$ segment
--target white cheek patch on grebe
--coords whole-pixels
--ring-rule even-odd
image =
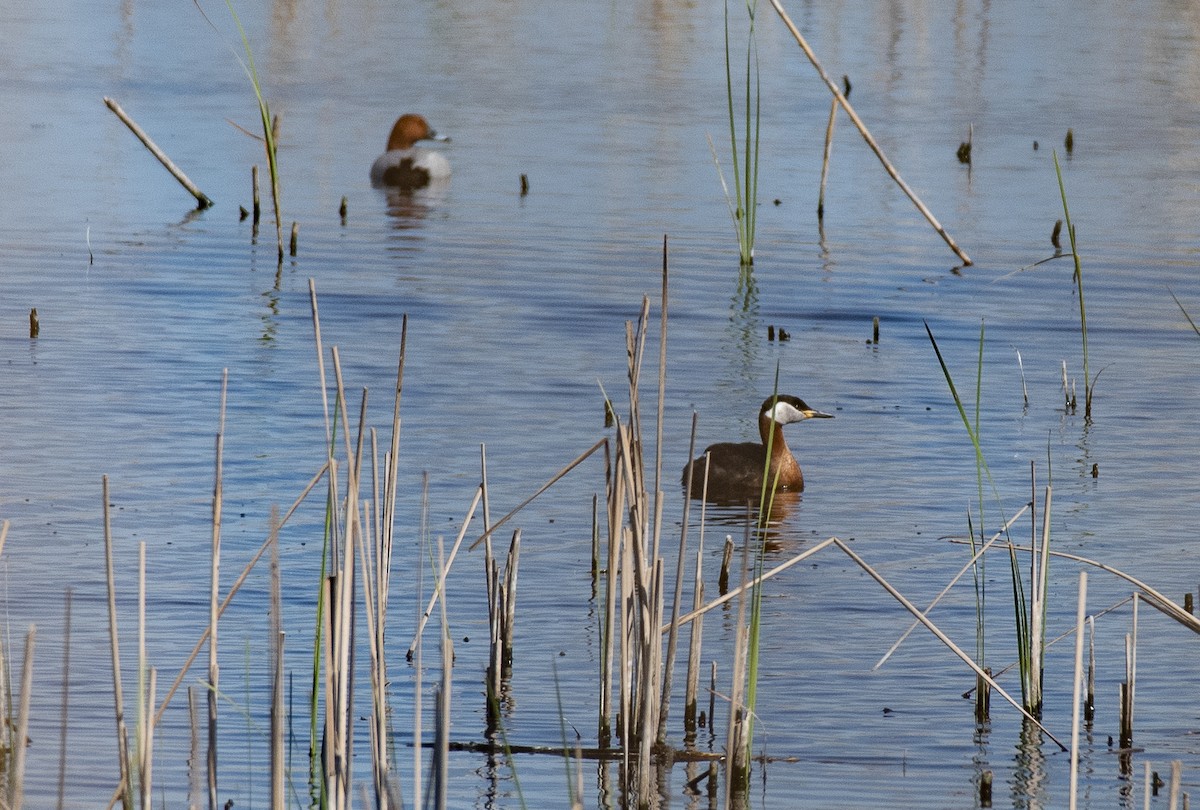
[[[788,402],[781,400],[774,404],[772,408],[765,412],[766,417],[780,424],[788,424],[800,421],[807,418],[806,414]]]
[[[798,422],[810,418],[833,418],[831,414],[824,413],[808,407],[801,401],[797,400],[803,407],[798,407],[787,400],[779,399],[773,406],[762,412],[764,417],[782,425]]]

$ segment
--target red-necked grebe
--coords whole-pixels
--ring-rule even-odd
[[[404,114],[396,121],[388,139],[385,153],[376,159],[370,170],[370,177],[373,185],[409,190],[418,189],[449,178],[451,169],[448,160],[438,152],[414,146],[420,140],[449,140],[437,136],[424,117],[414,114]]]
[[[767,481],[774,481],[777,472],[779,490],[799,492],[805,487],[801,467],[785,442],[782,429],[784,425],[812,418],[833,418],[832,414],[817,411],[795,396],[779,394],[768,397],[759,409],[758,420],[761,443],[720,443],[709,446],[702,455],[685,465],[681,476],[682,484],[687,487],[689,468],[695,466],[690,496],[700,498],[704,491],[705,454],[709,457],[708,496],[709,500],[732,501],[757,498],[762,488],[768,440],[771,446],[771,460]]]

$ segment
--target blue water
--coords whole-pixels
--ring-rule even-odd
[[[47,805],[57,793],[64,588],[74,590],[67,776],[69,806],[96,806],[117,783],[102,564],[101,475],[110,477],[127,690],[133,679],[137,542],[148,544],[149,652],[164,691],[206,623],[213,458],[222,369],[230,371],[224,452],[223,588],[265,538],[271,504],[288,507],[326,458],[308,283],[316,284],[324,348],[338,347],[354,414],[362,387],[384,444],[404,313],[409,319],[402,413],[400,504],[389,639],[401,783],[411,796],[412,669],[403,662],[419,600],[432,586],[418,539],[455,536],[479,478],[479,445],[487,445],[493,518],[509,510],[605,433],[602,387],[625,414],[625,329],[647,294],[653,303],[642,394],[647,439],[652,437],[663,234],[669,235],[670,313],[664,430],[664,548],[675,551],[691,414],[699,412],[698,444],[754,438],[754,410],[774,383],[837,417],[788,429],[809,487],[776,526],[770,564],[836,534],[914,601],[925,605],[967,558],[949,539],[979,517],[974,455],[927,337],[927,322],[973,415],[980,332],[985,331],[979,434],[992,478],[982,509],[989,530],[1029,499],[1031,461],[1040,487],[1052,481],[1054,545],[1126,570],[1176,599],[1197,586],[1189,528],[1200,513],[1200,477],[1192,460],[1199,341],[1172,298],[1200,313],[1196,258],[1197,21],[1190,9],[966,4],[950,10],[895,3],[788,8],[833,77],[851,76],[851,101],[900,172],[975,262],[965,269],[883,171],[843,114],[837,120],[823,228],[814,216],[829,96],[768,5],[758,11],[763,123],[754,273],[739,277],[733,230],[706,138],[730,171],[721,6],[510,3],[502,7],[291,3],[239,8],[271,108],[279,115],[284,227],[299,222],[299,254],[277,266],[268,196],[258,237],[236,211],[250,204],[250,165],[265,169],[253,92],[235,58],[241,47],[225,6],[205,7],[218,32],[189,4],[163,5],[44,5],[5,14],[0,238],[0,518],[12,521],[4,552],[9,647],[15,674],[26,626],[38,624],[27,798]],[[974,676],[930,635],[918,631],[883,670],[870,669],[911,619],[850,560],[829,550],[773,580],[765,592],[757,746],[774,759],[756,775],[750,802],[761,807],[974,806],[979,772],[995,771],[995,806],[1065,806],[1068,760],[1052,743],[1022,744],[1018,715],[994,697],[992,726],[979,735],[965,700]],[[558,745],[557,676],[567,726],[594,743],[599,635],[589,573],[591,495],[603,492],[603,463],[590,459],[523,513],[516,658],[505,730],[517,745]],[[1190,636],[1143,606],[1132,778],[1109,751],[1129,607],[1097,620],[1098,711],[1082,774],[1085,807],[1140,806],[1142,763],[1197,772]],[[234,599],[223,630],[222,800],[266,804],[266,567]],[[400,203],[369,187],[366,174],[397,114],[419,110],[444,134],[454,175],[446,192]],[[447,583],[456,646],[454,740],[482,739],[486,615],[478,553],[464,554]],[[323,509],[313,496],[281,534],[289,667],[302,705]],[[1053,254],[1049,231],[1063,212],[1051,156],[1057,151],[1082,254],[1094,420],[1063,410],[1062,362],[1083,398],[1078,298],[1069,257],[1013,273]],[[172,805],[186,800],[187,716],[181,695],[167,712],[156,746],[155,784]],[[454,754],[451,806],[518,807],[508,768],[490,783],[480,754]],[[988,663],[999,670],[1014,656],[1007,556],[988,564]],[[202,213],[100,102],[113,96],[217,204]],[[1045,723],[1069,740],[1071,638],[1047,653]],[[566,776],[558,759],[523,756],[514,763],[529,806],[563,803]],[[932,618],[974,654],[974,592],[964,580]],[[1074,617],[1076,565],[1052,562],[1048,627],[1057,636]],[[728,692],[731,612],[706,623],[704,660],[718,660],[719,692]],[[705,539],[710,596],[725,532],[742,537],[737,516],[713,514]],[[1088,605],[1098,611],[1128,596],[1129,585],[1092,570]],[[667,776],[664,805],[702,803],[682,795],[683,765]],[[604,800],[595,763],[585,766],[585,807]],[[743,9],[733,6],[735,59],[745,41]],[[973,128],[972,167],[953,156]],[[27,338],[29,308],[38,308],[41,336]],[[789,342],[767,341],[767,325],[786,328]],[[422,474],[429,473],[428,513],[422,524]],[[364,728],[356,777],[367,778]]]

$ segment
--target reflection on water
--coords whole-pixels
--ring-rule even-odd
[[[1049,778],[1044,747],[1046,743],[1040,728],[1026,718],[1022,723],[1021,732],[1016,748],[1012,781],[1010,785],[1013,807],[1035,810],[1048,806],[1049,795]]]

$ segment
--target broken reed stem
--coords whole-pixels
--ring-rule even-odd
[[[492,535],[495,531],[576,467],[608,442],[607,436],[599,440],[591,447],[563,468],[534,493],[494,524],[486,528],[485,532],[472,543],[467,550],[472,550]]]
[[[846,112],[868,145],[875,154],[887,172],[940,236],[966,266],[973,263],[969,256],[961,249],[929,210],[900,176],[843,94],[823,68],[805,39],[780,4],[780,0],[770,0],[772,5],[836,100]]]
[[[1140,580],[1116,568],[1092,559],[1061,551],[1050,551],[1049,556],[1072,561],[1093,567],[1107,572],[1131,584],[1137,589],[1139,599],[1196,633],[1200,633],[1200,618],[1187,613],[1181,607],[1159,591]],[[1028,547],[1013,546],[1016,551],[1029,551]],[[950,542],[966,542],[954,540]]]
[[[673,623],[680,626],[692,621],[713,609],[740,595],[746,587],[754,587],[801,562],[831,545],[838,544],[839,540],[831,537],[802,552],[786,562],[752,579],[735,589],[724,594],[701,608],[694,610],[679,618]],[[671,629],[672,624],[665,624],[659,629],[664,633]],[[731,547],[733,541],[729,540],[727,548]]]
[[[724,595],[728,594],[729,570],[731,564],[734,545],[731,535],[726,535],[723,551],[722,560],[718,582],[720,592]],[[705,466],[707,471],[710,461],[708,454],[706,454]]]
[[[65,789],[66,767],[69,694],[70,666],[71,617],[73,590],[68,586],[65,593],[62,680],[60,716],[60,744],[57,798],[57,807],[62,810],[65,800]]]
[[[843,542],[835,537],[830,540],[874,579],[907,610],[913,615],[946,646],[978,675],[983,677],[995,692],[1020,711],[1023,716],[1040,729],[1043,733],[1063,750],[1068,750],[1045,726],[1014,699],[947,636],[917,609],[906,597],[887,582],[884,578]]]
[[[1031,505],[1026,504],[1004,523],[1002,527],[985,543],[981,545],[967,562],[961,567],[959,571],[922,611],[922,615],[927,616],[932,610],[950,591],[953,587],[967,572],[971,571],[983,554],[993,546],[1024,513]],[[888,660],[908,637],[921,623],[915,620],[871,669],[877,670]]]
[[[120,660],[113,559],[113,543],[109,502],[108,478],[105,474],[102,478],[102,488],[106,575],[108,600],[110,645],[113,673],[114,702],[120,775],[119,795],[125,810],[133,810],[132,785],[129,769],[128,735],[125,722]]]
[[[832,143],[838,106],[838,102],[835,97],[832,101],[826,130],[819,187],[819,196],[817,212],[819,222],[823,220],[824,204],[828,173],[828,169],[832,150]]]
[[[212,626],[206,626],[193,648],[163,701],[156,711],[153,721],[156,725],[161,722],[162,715],[208,639]],[[225,612],[234,597],[258,562],[271,545],[269,536],[243,568],[238,578],[230,588],[219,608],[218,618]],[[279,528],[283,527],[302,502],[325,475],[328,466],[322,466],[309,482],[279,523]]]
[[[141,752],[139,762],[140,773],[139,780],[139,787],[142,810],[153,810],[152,789],[152,775],[154,728],[153,723],[145,723],[141,730]],[[148,692],[145,699],[149,706],[153,708],[156,698],[157,668],[151,667],[149,671],[148,682]]]
[[[103,97],[104,103],[130,130],[142,143],[148,150],[197,201],[199,210],[213,206],[213,202],[186,176],[137,124],[125,112],[116,101],[108,97]]]
[[[261,209],[259,187],[259,172],[257,164],[252,166],[252,221],[254,226],[259,225],[261,214]]]
[[[215,468],[212,507],[211,563],[210,574],[209,656],[207,697],[208,717],[207,771],[210,810],[218,810],[217,781],[217,709],[219,693],[218,642],[217,626],[220,613],[219,586],[222,502],[223,439],[226,408],[228,369],[224,369],[222,375],[218,429],[215,441]]]
[[[33,676],[33,656],[36,637],[36,625],[30,624],[25,639],[21,692],[17,721],[16,733],[12,755],[12,773],[8,775],[11,797],[10,806],[16,810],[20,810],[23,802],[23,781],[25,768]]]
[[[416,636],[422,633],[435,605],[442,597],[445,579],[455,559],[459,549],[482,498],[482,487],[478,487],[465,516],[462,525],[446,562],[446,568],[439,572],[439,584],[429,599],[420,617],[414,639],[407,651],[406,656],[410,661],[416,644]]]
[[[1074,810],[1077,806],[1081,703],[1081,696],[1083,685],[1083,656],[1087,585],[1087,571],[1080,571],[1079,578],[1076,623],[1075,655],[1073,685],[1072,714],[1072,732],[1070,758],[1069,809]]]

